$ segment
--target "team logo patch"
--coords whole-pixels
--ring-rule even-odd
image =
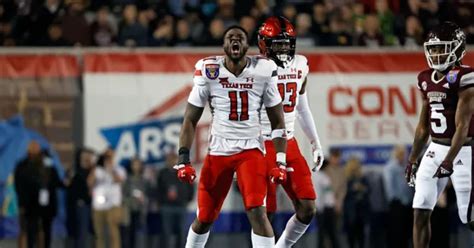
[[[452,70],[450,71],[449,71],[446,77],[447,81],[450,83],[454,83],[456,82],[459,71],[460,70]]]
[[[428,151],[426,155],[426,157],[434,158],[435,156],[435,152],[433,151]]]
[[[426,91],[427,87],[427,82],[425,81],[423,81],[421,85],[423,91]]]
[[[217,64],[208,64],[206,65],[205,66],[205,72],[207,77],[212,80],[216,79],[219,75],[219,65]]]

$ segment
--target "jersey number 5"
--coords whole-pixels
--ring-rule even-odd
[[[229,120],[238,121],[244,121],[249,119],[248,108],[248,92],[246,91],[241,91],[239,92],[235,91],[231,91],[229,92],[230,104],[230,109]],[[241,106],[240,117],[239,115],[239,111],[237,110],[238,106],[238,95],[240,96],[241,102]]]
[[[431,129],[432,129],[434,133],[442,134],[443,133],[447,130],[447,122],[446,117],[441,112],[445,109],[444,108],[443,104],[432,104],[430,105],[431,109],[431,115],[430,120],[436,120],[431,122]]]
[[[282,99],[282,101],[285,101],[285,93],[290,93],[289,100],[290,104],[284,104],[283,107],[284,112],[293,112],[296,105],[297,83],[293,82],[289,82],[291,83],[278,83],[278,89]]]

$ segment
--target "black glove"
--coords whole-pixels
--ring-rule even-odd
[[[451,176],[453,173],[453,165],[452,161],[443,161],[437,170],[433,177],[433,178],[435,177],[442,178]]]
[[[414,163],[408,163],[405,170],[405,178],[407,182],[410,187],[414,187],[415,185],[416,173],[418,169],[418,163],[416,162]]]

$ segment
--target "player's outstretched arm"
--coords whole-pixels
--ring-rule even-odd
[[[453,172],[453,161],[457,155],[463,145],[465,141],[469,131],[471,118],[474,113],[474,88],[470,87],[458,93],[459,94],[459,98],[456,110],[455,119],[455,123],[456,129],[452,139],[450,148],[445,158],[439,168],[435,176],[440,177],[445,177],[450,176]]]
[[[190,154],[190,148],[195,135],[195,131],[197,124],[199,120],[202,115],[204,108],[198,107],[188,103],[185,111],[183,123],[180,134],[179,141],[179,152],[178,164],[174,167],[177,171],[177,175],[180,180],[188,183],[192,183],[196,177],[196,173],[193,167],[191,166],[189,152]]]
[[[421,112],[419,117],[419,121],[416,128],[415,135],[411,151],[408,159],[408,163],[405,172],[405,177],[408,184],[412,187],[414,187],[414,183],[417,169],[418,165],[417,161],[419,156],[427,142],[429,137],[429,119],[428,110],[429,104],[427,99],[423,99]]]
[[[280,152],[285,153],[286,151],[286,134],[284,116],[282,105],[281,103],[275,106],[267,108],[266,109],[269,120],[271,124],[272,132],[272,139],[275,149],[278,154]]]
[[[305,89],[307,80],[306,78],[299,93],[299,101],[296,107],[298,112],[297,118],[300,125],[303,131],[310,142],[312,146],[313,158],[313,162],[315,166],[312,171],[319,170],[323,163],[324,159],[322,148],[317,130],[315,124],[314,119],[309,106],[307,95]]]
[[[427,99],[423,99],[421,112],[419,117],[419,121],[416,128],[412,149],[410,154],[408,160],[411,163],[416,163],[420,154],[422,151],[428,140],[429,136],[429,128],[428,101]]]
[[[181,148],[185,148],[190,149],[191,146],[194,138],[196,126],[202,115],[204,108],[198,107],[188,103],[185,110],[184,119],[179,138],[179,147]]]
[[[286,133],[284,117],[282,105],[281,103],[274,106],[266,108],[267,114],[271,124],[272,132],[272,138],[273,144],[275,148],[276,154],[276,167],[271,170],[270,174],[270,178],[273,183],[284,183],[287,177],[286,172],[287,171],[286,164],[286,145],[287,147]]]

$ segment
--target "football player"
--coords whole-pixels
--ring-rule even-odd
[[[276,62],[278,66],[278,88],[282,99],[285,121],[287,142],[287,162],[288,180],[282,186],[292,201],[296,212],[288,222],[285,229],[275,247],[292,247],[305,232],[314,216],[316,210],[315,205],[316,196],[312,182],[310,169],[300,151],[294,135],[294,126],[297,119],[312,146],[315,167],[319,169],[323,162],[323,153],[309,105],[305,88],[307,83],[308,65],[306,57],[295,53],[296,34],[293,25],[283,17],[270,17],[261,26],[258,33],[258,45],[261,53]],[[266,140],[265,144],[266,150],[266,158],[269,169],[272,169],[277,151],[271,141],[272,137],[271,124],[268,117],[262,114],[262,123],[263,135]],[[270,216],[276,211],[276,184],[268,181],[267,211]]]
[[[179,140],[179,161],[176,167],[179,180],[191,183],[196,177],[195,169],[190,164],[189,152],[194,136],[196,126],[203,112],[206,102],[209,102],[212,115],[209,142],[209,152],[205,159],[198,185],[197,216],[188,232],[186,247],[204,247],[209,235],[210,226],[217,218],[233,180],[233,176],[235,171],[248,217],[253,230],[251,235],[253,247],[274,247],[274,234],[264,208],[267,189],[267,178],[268,174],[264,154],[264,146],[260,126],[260,112],[264,106],[272,127],[271,135],[277,153],[274,163],[274,167],[270,176],[274,182],[279,183],[286,181],[286,152],[285,126],[281,98],[276,85],[277,79],[277,66],[273,61],[261,56],[245,56],[248,49],[248,34],[240,26],[233,26],[224,31],[224,56],[208,57],[197,62],[194,75],[194,86],[189,96]]]
[[[468,66],[462,65],[461,61],[465,54],[466,35],[456,24],[449,22],[444,22],[433,29],[429,34],[424,46],[425,55],[430,68],[421,72],[418,76],[418,87],[422,94],[423,103],[406,171],[406,178],[408,183],[416,188],[413,202],[414,214],[413,240],[415,248],[423,248],[428,247],[431,236],[430,217],[439,195],[444,189],[449,177],[451,178],[456,194],[459,217],[464,224],[468,223],[470,228],[474,228],[474,217],[472,211],[474,197],[472,184],[474,183],[472,169],[474,125],[473,116],[474,110],[474,70]],[[417,161],[428,139],[431,135],[431,142],[422,158],[419,167]]]

